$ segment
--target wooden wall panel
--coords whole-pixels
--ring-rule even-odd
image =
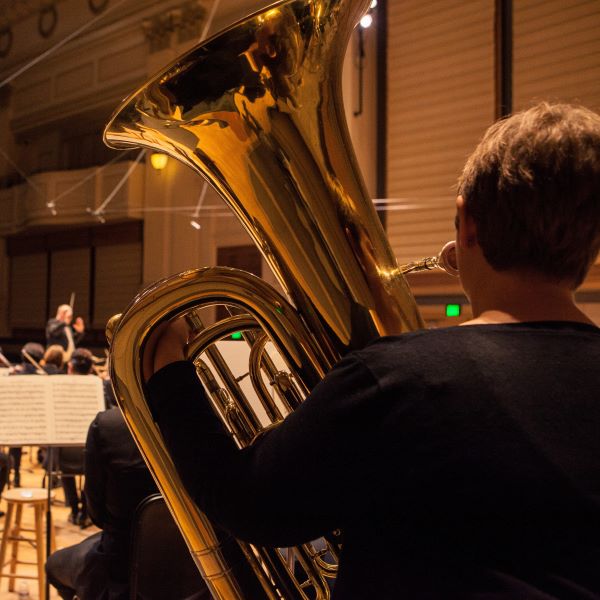
[[[10,298],[10,314],[9,323],[12,328],[19,328],[38,327],[46,322],[47,256],[46,252],[19,255],[11,257]]]
[[[453,219],[456,181],[466,158],[494,118],[494,3],[487,0],[468,0],[460,3],[449,0],[435,0],[425,3],[415,0],[390,0],[388,10],[388,159],[387,192],[390,208],[387,218],[388,234],[398,260],[404,262],[423,256],[437,253],[445,241],[454,237]]]
[[[580,103],[596,111],[600,111],[600,2],[596,0],[576,0],[568,2],[561,0],[514,0],[514,109],[520,110],[542,100]]]
[[[74,315],[82,317],[87,325],[90,317],[90,248],[74,248],[76,249],[58,250],[51,252],[50,295],[49,306],[50,316],[54,316],[58,306],[62,304],[68,304],[72,293],[75,293]]]
[[[142,245],[141,242],[119,244],[95,247],[95,298],[93,322],[93,327],[104,329],[109,318],[115,314],[122,312],[140,289],[142,282]]]

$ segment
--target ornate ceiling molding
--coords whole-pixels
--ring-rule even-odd
[[[33,15],[37,15],[42,10],[47,10],[52,7],[55,7],[65,0],[53,0],[41,2],[38,0],[0,0],[0,28],[9,28],[17,23],[22,21]]]
[[[177,34],[177,43],[181,43],[200,35],[202,25],[207,11],[199,0],[190,0],[175,7],[171,7],[169,10],[144,20],[142,26],[145,35],[150,45],[150,51],[155,52],[172,46],[172,34]]]

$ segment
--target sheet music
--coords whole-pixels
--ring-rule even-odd
[[[66,375],[64,376],[52,376],[52,385],[54,416],[54,437],[58,443],[68,444],[73,443],[85,443],[89,426],[99,411],[105,409],[103,387],[100,378],[92,375],[88,376]]]
[[[104,409],[103,389],[101,380],[97,376],[65,375],[45,376],[32,375],[3,378],[0,381],[0,445],[67,445],[71,444],[84,445],[90,424],[98,412]]]
[[[47,400],[47,390],[46,377],[36,375],[7,376],[0,381],[0,445],[14,445],[18,443],[24,445],[41,443],[50,439],[50,433],[49,404]]]

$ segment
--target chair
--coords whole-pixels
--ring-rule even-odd
[[[178,528],[160,494],[155,494],[144,499],[137,507],[132,526],[132,533],[130,567],[130,600],[181,600],[192,597],[196,600],[211,600],[212,597],[193,560]]]

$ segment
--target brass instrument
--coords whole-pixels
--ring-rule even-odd
[[[159,150],[177,158],[208,180],[240,219],[284,289],[289,301],[256,277],[240,271],[218,267],[187,271],[154,284],[135,298],[122,316],[113,318],[106,329],[111,343],[111,376],[120,408],[215,599],[307,598],[306,587],[312,587],[316,598],[329,598],[327,579],[335,575],[336,536],[329,536],[324,548],[309,544],[286,551],[300,563],[306,581],[297,581],[283,551],[239,543],[263,592],[250,591],[225,560],[224,542],[184,489],[145,401],[141,360],[147,338],[158,325],[186,313],[198,332],[188,349],[214,405],[240,446],[245,446],[266,427],[238,391],[238,383],[212,345],[233,331],[242,331],[252,348],[252,380],[259,389],[263,375],[276,384],[276,401],[263,391],[258,393],[272,424],[283,419],[343,355],[382,335],[396,334],[424,326],[365,188],[352,151],[341,99],[341,67],[347,43],[354,27],[369,6],[371,0],[284,0],[243,20],[186,53],[125,100],[105,130],[105,142],[116,149],[140,146]],[[242,312],[205,329],[201,323],[200,309],[220,303]],[[289,374],[280,373],[264,353],[265,332],[287,364]],[[207,362],[215,369],[225,386],[219,384]]]
[[[420,260],[402,265],[399,268],[403,275],[410,273],[428,270],[439,269],[444,271],[448,274],[457,277],[459,273],[456,254],[456,241],[448,241],[442,248],[437,256],[424,258]]]

